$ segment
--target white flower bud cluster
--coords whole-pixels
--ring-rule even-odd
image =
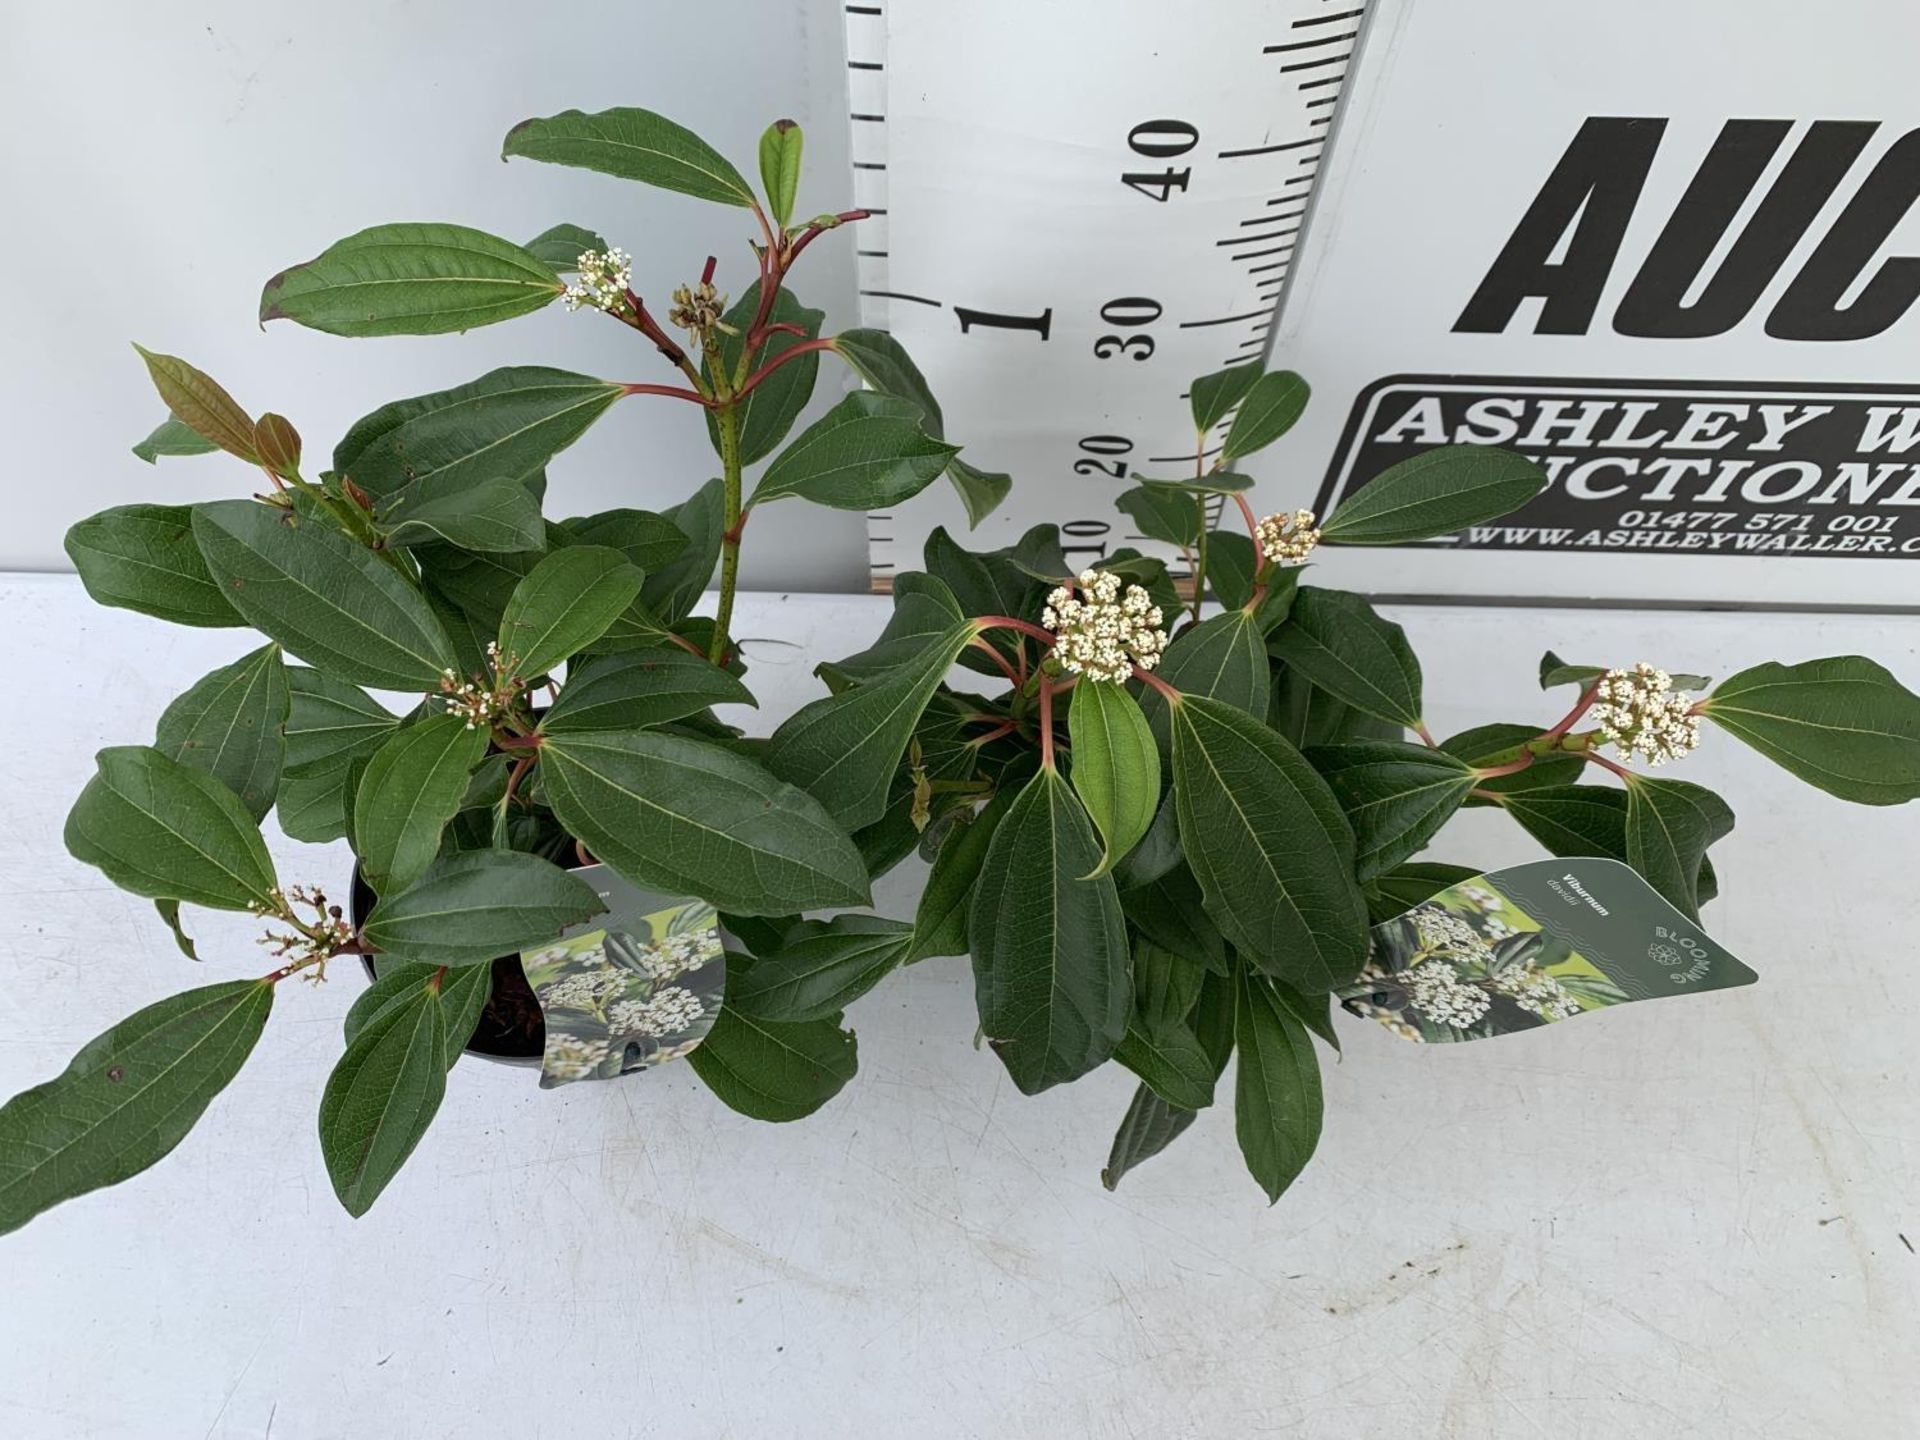
[[[1652,767],[1684,756],[1698,745],[1701,721],[1691,713],[1693,702],[1689,695],[1672,690],[1669,673],[1642,661],[1629,670],[1610,669],[1597,681],[1592,715],[1606,741],[1628,757],[1641,754]]]
[[[1461,1029],[1471,1026],[1484,1016],[1491,1005],[1491,996],[1481,988],[1463,980],[1450,962],[1429,958],[1398,976],[1409,997],[1409,1003],[1431,1022]]]
[[[695,968],[718,955],[722,948],[717,933],[710,929],[666,936],[656,943],[640,949],[636,957],[641,968],[651,978],[657,980],[669,979]]]
[[[1319,542],[1322,533],[1315,525],[1316,517],[1313,511],[1303,509],[1287,514],[1274,514],[1261,519],[1256,526],[1256,538],[1265,559],[1283,566],[1295,566],[1304,563]]]
[[[631,277],[631,256],[615,246],[604,252],[589,250],[581,253],[575,260],[579,278],[564,291],[563,302],[570,312],[588,308],[611,312],[624,308]]]
[[[567,975],[543,988],[543,1003],[578,1009],[590,1010],[596,1008],[599,1002],[623,989],[626,982],[620,975],[609,972],[596,973],[576,973]]]
[[[1493,982],[1500,991],[1514,1000],[1520,1007],[1549,1021],[1557,1021],[1579,1014],[1582,1007],[1560,984],[1556,978],[1528,965],[1496,977]]]
[[[608,1020],[616,1029],[632,1031],[655,1037],[675,1034],[688,1028],[705,1014],[705,1008],[698,996],[684,987],[672,986],[661,990],[644,1000],[621,1000],[611,1007]]]
[[[268,930],[255,940],[290,967],[309,967],[308,979],[324,980],[326,963],[341,948],[355,939],[354,925],[344,917],[342,907],[330,903],[322,891],[297,884],[284,889],[275,886],[270,892],[270,902],[252,901],[246,908],[257,916],[284,919],[300,927],[296,932]],[[295,904],[312,908],[315,918],[310,922],[300,922],[292,908]]]
[[[468,730],[488,727],[496,716],[508,710],[522,685],[521,678],[513,672],[519,658],[511,654],[503,655],[496,641],[489,641],[486,648],[487,661],[492,677],[490,683],[482,684],[479,679],[462,681],[451,668],[443,670],[439,686],[449,713],[464,719]]]
[[[673,293],[674,306],[668,312],[668,322],[687,331],[704,346],[709,345],[711,333],[716,330],[730,335],[737,333],[735,327],[725,324],[722,318],[726,310],[727,297],[706,280],[694,287],[680,286]]]
[[[1485,938],[1466,921],[1437,907],[1430,907],[1415,911],[1411,918],[1423,946],[1430,950],[1456,955],[1464,959],[1486,962],[1491,959],[1491,948]]]
[[[1072,585],[1057,586],[1047,597],[1041,623],[1055,635],[1054,654],[1066,670],[1092,681],[1119,683],[1129,678],[1135,665],[1150,671],[1156,666],[1167,644],[1162,612],[1142,586],[1127,583],[1123,593],[1121,576],[1089,569],[1077,577],[1079,596]]]
[[[605,1037],[587,1037],[556,1033],[550,1029],[545,1046],[544,1064],[547,1071],[560,1080],[586,1079],[608,1056],[610,1047]]]

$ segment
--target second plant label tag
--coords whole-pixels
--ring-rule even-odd
[[[1552,1023],[1613,1005],[1754,983],[1758,976],[1678,911],[1627,865],[1606,858],[1548,859],[1484,874],[1446,888],[1405,913],[1373,928],[1370,960],[1359,979],[1336,993],[1350,1013],[1379,1021],[1408,1040],[1431,1043],[1481,1039]]]
[[[522,965],[540,1003],[546,1026],[540,1086],[547,1088],[577,1080],[613,1077],[682,1057],[700,1044],[718,1017],[724,993],[725,961],[716,912],[711,904],[644,891],[602,864],[575,872],[601,896],[606,911],[564,933],[559,941],[522,955]]]

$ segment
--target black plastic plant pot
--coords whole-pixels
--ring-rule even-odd
[[[543,1014],[517,954],[491,960],[493,975],[491,996],[465,1046],[466,1054],[514,1065],[538,1066],[544,1049],[545,1032]],[[365,882],[357,862],[352,877],[349,912],[357,931],[375,905],[377,897]],[[370,980],[378,977],[380,956],[362,956],[362,962]]]

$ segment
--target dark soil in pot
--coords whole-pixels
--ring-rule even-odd
[[[542,1012],[517,956],[503,956],[490,962],[493,968],[492,993],[464,1049],[468,1054],[509,1062],[534,1062],[544,1051],[545,1030]],[[358,864],[353,871],[350,901],[351,918],[357,930],[378,899],[364,881]],[[379,956],[361,957],[369,978],[377,978]]]

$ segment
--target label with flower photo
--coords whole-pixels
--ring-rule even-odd
[[[564,933],[558,942],[521,954],[522,966],[540,1003],[546,1027],[540,1087],[547,1088],[578,1080],[611,1078],[682,1057],[698,1046],[712,1028],[722,1005],[726,963],[715,908],[701,901],[644,891],[601,864],[574,872],[601,896],[606,911]]]
[[[1758,976],[1664,899],[1630,866],[1606,858],[1549,859],[1490,872],[1448,887],[1398,917],[1374,927],[1368,964],[1359,979],[1337,992],[1345,1008],[1415,1042],[1438,1043],[1480,1039],[1537,1027],[1619,1004],[1754,983]]]

